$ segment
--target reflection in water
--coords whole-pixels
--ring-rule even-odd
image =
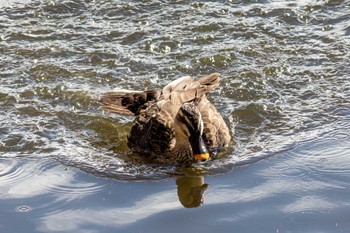
[[[177,192],[179,200],[184,207],[189,208],[194,208],[203,205],[204,201],[204,191],[208,189],[208,184],[204,183],[204,176],[200,173],[203,173],[201,171],[194,168],[190,168],[192,169],[186,169],[185,171],[185,175],[181,177],[176,180],[177,188]]]
[[[208,184],[204,183],[204,177],[202,176],[185,176],[177,179],[176,184],[177,184],[178,194],[179,200],[184,207],[188,208],[192,208],[197,207],[203,204],[204,200],[204,191],[208,188]]]

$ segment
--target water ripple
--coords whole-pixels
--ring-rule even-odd
[[[52,195],[56,197],[56,201],[61,200],[72,200],[96,193],[103,189],[103,186],[94,184],[96,183],[83,182],[75,183],[75,173],[60,165],[52,164],[52,161],[48,160],[39,163],[36,161],[23,158],[15,158],[11,160],[5,158],[0,165],[0,180],[2,184],[4,184],[1,194],[2,199],[23,198],[33,197],[44,194]]]
[[[310,184],[316,181],[322,182],[324,184],[318,186],[318,190],[327,189],[330,187],[337,188],[341,188],[348,187],[347,177],[350,175],[350,160],[348,154],[350,148],[349,139],[350,139],[349,135],[342,133],[343,131],[344,122],[343,122],[333,124],[333,128],[316,137],[307,140],[303,140],[295,143],[293,148],[283,153],[284,158],[283,162],[277,164],[266,170],[266,175],[270,177],[275,177],[279,179],[291,179],[300,181],[300,182],[306,179],[309,180]],[[342,137],[337,137],[339,132]],[[348,125],[349,123],[344,124]]]
[[[23,171],[16,161],[17,160],[12,160],[2,159],[0,165],[0,180],[5,186],[9,184],[19,182],[24,179],[26,179],[25,177],[21,175]]]
[[[302,151],[306,144],[321,155],[309,155],[309,160],[316,162],[325,173],[347,174],[346,142],[336,150],[331,145],[321,150],[306,143],[315,138],[329,137],[344,142],[349,139],[348,126],[350,86],[348,80],[349,69],[348,16],[346,1],[297,2],[279,1],[270,2],[262,1],[187,2],[183,1],[160,2],[153,0],[145,2],[125,1],[121,2],[68,0],[46,2],[34,0],[29,2],[12,3],[0,9],[1,46],[0,65],[0,148],[1,156],[10,159],[18,157],[50,158],[95,174],[120,179],[161,179],[174,173],[175,167],[138,164],[133,163],[128,156],[126,137],[132,118],[103,114],[98,107],[97,100],[101,94],[114,88],[129,89],[160,88],[176,77],[183,75],[196,76],[213,72],[222,72],[222,85],[209,96],[217,106],[230,126],[234,139],[231,147],[221,153],[220,158],[204,165],[195,165],[211,174],[229,171],[236,166],[251,163],[285,151],[291,154]],[[298,170],[291,168],[287,172],[282,169],[276,172],[283,176],[300,178],[313,173],[312,169],[305,166]],[[10,169],[3,179],[22,179],[19,168],[9,163]],[[335,172],[337,158],[344,161]],[[328,164],[328,168],[323,167],[321,162]]]

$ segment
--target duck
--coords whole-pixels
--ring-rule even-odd
[[[166,85],[162,90],[128,91],[116,91],[108,92],[102,95],[99,101],[102,109],[107,112],[125,115],[134,116],[132,126],[127,138],[127,144],[131,151],[142,157],[149,159],[157,163],[178,164],[189,164],[197,162],[204,162],[209,160],[216,149],[228,146],[231,140],[230,130],[221,115],[213,104],[207,99],[207,94],[219,85],[220,79],[220,73],[213,73],[199,78],[193,78],[189,76],[182,77],[175,80]]]

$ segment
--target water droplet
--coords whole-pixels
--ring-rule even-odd
[[[33,209],[29,206],[27,205],[24,205],[16,207],[16,211],[20,213],[27,213],[31,211]]]

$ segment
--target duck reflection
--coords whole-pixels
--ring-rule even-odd
[[[192,171],[188,173],[184,176],[178,178],[176,182],[177,186],[177,191],[179,200],[182,205],[187,208],[194,208],[203,205],[204,201],[204,192],[208,187],[209,185],[204,182],[204,176],[200,175],[200,173],[192,170]]]

